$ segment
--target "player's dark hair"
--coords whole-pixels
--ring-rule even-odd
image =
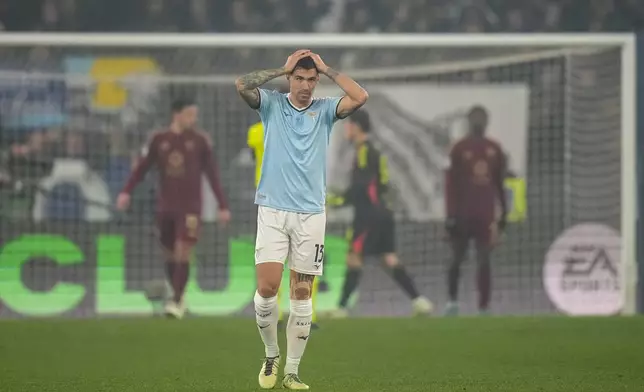
[[[476,135],[482,136],[486,132],[486,128],[488,124],[489,118],[487,110],[483,106],[479,105],[474,105],[470,110],[468,114],[468,120],[470,127],[470,132]]]
[[[182,111],[186,108],[190,106],[194,106],[196,104],[194,100],[186,98],[180,98],[182,99],[177,99],[173,101],[171,105],[171,109],[173,114],[178,113]]]
[[[307,57],[301,58],[296,64],[293,70],[293,73],[296,69],[301,68],[305,70],[317,69],[315,63],[312,58],[312,57],[308,56]]]
[[[481,105],[475,105],[469,110],[468,114],[468,118],[471,118],[476,116],[480,116],[485,118],[486,120],[488,117],[488,112],[486,108]]]
[[[371,132],[371,123],[370,118],[368,112],[363,109],[360,109],[355,112],[349,117],[349,121],[359,126],[362,132],[367,133]]]

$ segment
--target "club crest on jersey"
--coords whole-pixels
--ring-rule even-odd
[[[474,171],[475,175],[480,176],[487,176],[488,174],[488,163],[482,160],[480,160],[475,163],[474,167]]]
[[[180,152],[174,151],[172,152],[171,152],[168,158],[168,161],[171,166],[176,168],[177,167],[181,167],[184,162],[184,158],[183,156]]]
[[[185,147],[187,151],[192,151],[195,147],[195,142],[193,140],[189,140],[185,142]]]
[[[163,141],[160,145],[159,147],[161,152],[163,152],[167,151],[170,147],[170,143],[167,141]]]
[[[474,184],[479,185],[488,185],[490,182],[489,170],[488,163],[484,160],[477,160],[473,167],[473,180]]]
[[[473,155],[471,151],[468,150],[463,153],[463,157],[465,160],[469,160],[471,159]]]
[[[496,156],[496,152],[492,147],[488,147],[486,150],[486,155],[491,158],[495,157]]]
[[[307,111],[307,115],[310,117],[314,119],[317,115],[317,112],[313,112],[309,111],[308,113]]]

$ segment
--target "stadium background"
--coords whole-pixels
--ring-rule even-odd
[[[245,150],[246,128],[256,121],[256,115],[242,105],[226,76],[282,63],[290,49],[156,49],[134,48],[83,49],[2,47],[0,83],[3,165],[27,185],[47,176],[56,158],[71,158],[85,162],[106,182],[112,201],[150,130],[166,123],[170,99],[184,94],[194,95],[202,108],[201,123],[212,135],[235,222],[225,230],[212,223],[204,232],[197,256],[199,289],[195,287],[188,296],[192,312],[205,314],[252,313],[252,235],[254,231],[253,170]],[[526,83],[530,89],[527,135],[527,217],[512,224],[494,260],[493,312],[507,314],[551,313],[556,311],[542,288],[543,257],[554,239],[574,223],[592,221],[620,228],[620,136],[619,52],[607,51],[572,56],[540,52],[535,48],[520,48],[525,61],[504,61],[517,55],[517,48],[489,50],[461,49],[319,49],[327,62],[346,70],[392,70],[428,65],[426,73],[387,72],[373,77],[370,82],[421,83]],[[295,31],[392,32],[448,32],[629,31],[642,25],[643,9],[635,2],[624,2],[629,8],[602,8],[609,2],[465,1],[415,1],[391,11],[398,2],[322,1],[297,2],[298,7],[289,7],[287,2],[267,2],[264,9],[251,1],[212,2],[192,1],[189,7],[176,7],[177,2],[112,2],[108,8],[101,2],[6,2],[0,18],[6,30],[45,31],[282,32],[293,11],[307,15]],[[144,312],[151,309],[141,294],[147,282],[164,275],[151,225],[154,185],[152,175],[137,192],[133,212],[124,222],[87,222],[78,186],[64,184],[51,190],[43,201],[41,222],[33,222],[33,200],[44,195],[28,185],[16,191],[14,185],[3,187],[0,237],[3,247],[0,315],[10,317],[27,314],[85,316],[101,313]],[[398,244],[402,258],[415,275],[421,291],[441,305],[445,302],[445,270],[449,257],[440,221],[419,221],[402,207],[398,212]],[[400,315],[408,313],[408,303],[372,261],[359,291],[358,313],[369,315]],[[327,253],[328,278],[324,304],[331,306],[337,298],[343,267],[342,235],[350,215],[340,212],[330,218],[329,230],[333,251]],[[469,262],[463,282],[463,299],[466,313],[475,309],[474,263]],[[134,77],[118,85],[99,85],[93,80],[107,74],[126,76],[153,71],[160,74],[152,78]],[[64,254],[69,266],[56,265],[43,251]],[[37,252],[24,266],[11,265],[36,248]],[[431,65],[453,64],[454,68],[436,72]],[[495,58],[496,64],[476,66],[482,58]],[[568,158],[564,147],[568,139],[575,147]],[[570,94],[578,98],[564,111],[564,103]],[[429,7],[435,12],[419,12],[417,7]],[[198,76],[217,74],[211,81]]]

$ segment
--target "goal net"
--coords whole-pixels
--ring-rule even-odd
[[[395,194],[397,250],[420,290],[441,309],[447,301],[446,272],[452,253],[444,238],[444,176],[450,147],[466,130],[466,113],[472,105],[482,104],[490,114],[489,135],[501,143],[510,163],[505,188],[510,207],[510,224],[493,257],[492,311],[502,314],[564,313],[575,314],[609,314],[623,311],[633,285],[624,272],[634,251],[632,219],[625,223],[621,217],[634,215],[634,197],[624,185],[634,178],[634,156],[622,147],[632,138],[634,124],[627,119],[633,104],[626,88],[634,77],[625,48],[628,39],[549,37],[547,45],[536,38],[453,40],[432,37],[403,39],[391,38],[318,38],[248,37],[133,36],[134,41],[116,36],[85,37],[45,35],[38,38],[7,36],[3,54],[7,61],[0,71],[0,110],[2,162],[0,300],[0,315],[89,315],[119,313],[149,314],[149,298],[162,291],[164,257],[158,248],[154,228],[154,173],[136,190],[132,211],[123,218],[111,208],[150,132],[168,124],[171,100],[183,97],[195,98],[200,108],[200,126],[211,134],[234,219],[228,229],[217,226],[217,200],[206,190],[203,228],[187,296],[190,309],[194,314],[252,314],[255,208],[253,204],[255,164],[247,143],[247,128],[260,120],[235,94],[234,77],[254,69],[280,67],[290,52],[306,44],[322,55],[327,63],[351,75],[368,89],[371,98],[365,108],[374,126],[372,138],[388,158],[390,178]],[[358,315],[402,316],[410,312],[409,302],[381,267],[380,260],[366,260],[364,277],[353,303]],[[325,270],[317,301],[320,312],[334,309],[343,283],[346,248],[344,233],[352,219],[351,209],[328,210]],[[347,186],[353,151],[338,128],[331,137],[327,189],[340,192]],[[476,263],[473,254],[463,267],[459,300],[464,314],[477,311]],[[315,95],[335,95],[341,92],[329,82],[320,83]]]

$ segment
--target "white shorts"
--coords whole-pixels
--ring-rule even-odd
[[[312,275],[323,275],[324,243],[326,223],[326,213],[312,214],[291,212],[258,205],[258,219],[255,255],[255,265],[267,262],[279,262],[283,263],[287,260],[290,269],[300,273]]]

